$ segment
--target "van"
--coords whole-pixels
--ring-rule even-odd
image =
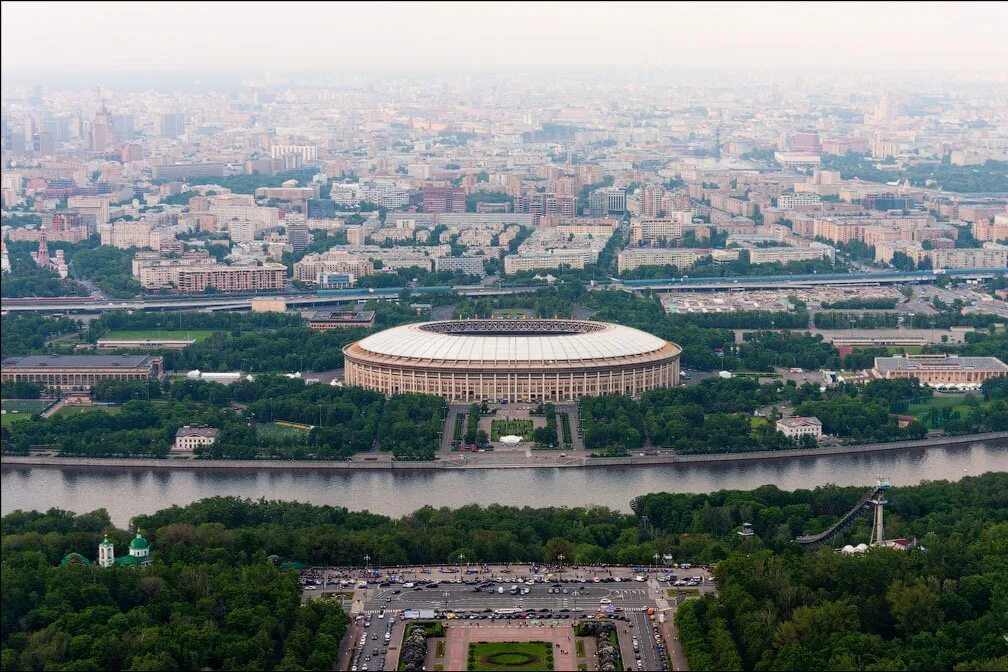
[[[502,586],[498,586],[497,590],[498,594],[503,594],[504,592],[504,587]]]
[[[404,583],[403,586],[405,588],[412,588],[416,585],[412,582],[406,582],[408,583]]]

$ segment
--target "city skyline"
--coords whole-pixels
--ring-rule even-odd
[[[140,4],[4,2],[2,52],[4,77],[109,72],[333,71],[504,70],[519,68],[638,68],[644,70],[820,70],[990,70],[1008,62],[1008,44],[996,37],[997,26],[1008,24],[1008,6],[1004,3],[768,3],[625,3],[617,13],[604,3],[346,3],[335,5],[296,3],[255,5],[270,10],[239,17],[228,3],[200,3],[198,16],[185,10],[185,4],[153,3]],[[40,11],[45,11],[45,31],[23,29],[36,22]],[[304,21],[307,12],[316,20]]]

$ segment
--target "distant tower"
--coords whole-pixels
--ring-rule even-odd
[[[720,160],[721,156],[721,145],[720,138],[721,128],[720,123],[716,129],[715,135],[714,152],[714,156],[716,160]]]
[[[111,567],[115,562],[113,543],[109,539],[106,533],[102,542],[99,546],[98,561],[99,566],[106,568]]]
[[[872,531],[869,545],[873,546],[882,545],[885,541],[883,517],[884,505],[888,503],[886,498],[886,493],[891,487],[891,481],[880,476],[877,481],[877,485],[875,493],[869,502],[874,505],[874,517]]]
[[[50,263],[49,255],[48,251],[45,225],[42,225],[40,229],[38,249],[35,255],[35,259],[38,266],[46,268],[49,267]]]

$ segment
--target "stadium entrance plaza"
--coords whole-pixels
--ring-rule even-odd
[[[379,644],[371,636],[383,637],[388,619],[395,619],[389,645],[382,659],[371,662],[370,669],[397,670],[402,640],[409,623],[404,614],[418,610],[435,611],[447,628],[440,657],[437,637],[428,640],[427,669],[466,670],[470,644],[481,642],[545,642],[553,647],[554,670],[596,669],[595,639],[574,637],[573,626],[579,620],[596,616],[602,604],[608,602],[620,618],[615,623],[625,669],[660,670],[662,658],[651,629],[656,625],[672,661],[672,669],[685,669],[672,617],[678,600],[716,590],[707,569],[648,566],[641,572],[631,567],[575,567],[551,568],[522,565],[455,565],[436,567],[384,568],[380,570],[356,568],[310,569],[310,576],[326,581],[324,588],[304,592],[305,600],[327,593],[353,591],[353,599],[345,604],[355,619],[344,643],[344,658],[348,670],[355,644],[363,633],[368,637],[366,653]],[[699,578],[699,585],[682,589],[663,579],[673,572],[679,579]],[[492,617],[494,610],[525,610],[527,618]],[[638,667],[632,644],[633,637],[639,638],[642,667]],[[649,621],[646,610],[652,607],[665,618]],[[475,592],[476,584],[492,581],[495,588]],[[530,591],[525,595],[509,593],[512,585]],[[542,583],[524,583],[538,574],[547,578]],[[582,638],[583,656],[578,656],[577,640]],[[368,588],[356,588],[366,578]],[[645,581],[633,580],[643,574]]]

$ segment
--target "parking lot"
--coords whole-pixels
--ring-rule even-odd
[[[671,621],[676,601],[716,590],[707,568],[686,565],[666,567],[599,567],[512,565],[461,565],[434,567],[358,568],[314,568],[302,573],[305,599],[342,594],[344,605],[355,619],[344,643],[346,670],[395,670],[407,617],[439,619],[452,626],[472,628],[480,632],[494,632],[503,628],[566,628],[580,619],[602,617],[614,619],[625,668],[629,670],[665,670],[668,653],[672,660],[683,660]]]

